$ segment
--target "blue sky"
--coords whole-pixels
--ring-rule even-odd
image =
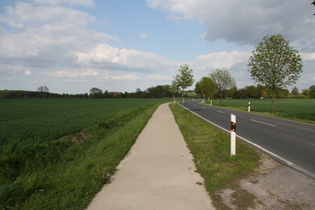
[[[265,35],[281,34],[302,55],[304,66],[300,80],[294,86],[301,90],[315,84],[315,23],[314,8],[309,1],[283,0],[237,0],[133,0],[16,0],[0,0],[0,89],[21,90],[36,90],[38,86],[46,85],[52,93],[87,93],[93,86],[108,91],[134,92],[138,87],[142,90],[157,85],[170,84],[181,65],[187,64],[193,69],[195,81],[217,69],[228,69],[240,88],[250,85],[256,85],[248,73],[247,63],[252,51]]]

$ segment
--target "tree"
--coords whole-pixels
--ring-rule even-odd
[[[257,88],[253,85],[249,86],[245,87],[245,88],[247,91],[247,97],[252,98],[257,98]]]
[[[310,4],[313,4],[315,7],[315,0]],[[313,14],[314,16],[315,14],[315,13]]]
[[[193,74],[193,70],[188,68],[190,67],[186,64],[184,66],[180,66],[179,73],[174,78],[174,82],[177,87],[181,90],[182,96],[182,107],[184,107],[184,90],[189,87],[194,83]],[[183,108],[182,109],[183,111]]]
[[[314,98],[315,100],[315,85],[313,85],[309,87],[309,94],[310,98]]]
[[[305,98],[309,98],[310,94],[310,90],[308,89],[304,89],[303,88],[302,93],[305,97]]]
[[[261,41],[253,52],[252,51],[253,55],[249,59],[248,65],[251,76],[255,81],[259,83],[264,84],[269,87],[272,93],[272,113],[274,113],[274,99],[275,93],[278,88],[283,88],[289,85],[295,84],[300,75],[303,66],[301,57],[298,53],[298,51],[289,46],[289,42],[284,39],[281,35],[275,35],[271,36],[265,36],[262,43]]]
[[[216,87],[213,81],[208,77],[204,77],[200,80],[199,84],[200,90],[201,95],[205,97],[206,99],[213,98],[214,95],[216,90]]]
[[[298,95],[299,91],[297,87],[293,87],[292,91],[291,89],[291,94],[294,96]]]
[[[101,89],[94,87],[90,89],[90,96],[96,98],[101,98],[103,94],[103,91]]]
[[[173,79],[172,84],[169,88],[169,91],[172,93],[174,104],[175,102],[176,93],[178,96],[179,89],[178,84],[177,84],[175,79],[174,81]]]
[[[236,83],[235,80],[227,70],[221,70],[217,69],[217,70],[210,74],[210,77],[214,83],[217,91],[219,95],[220,103],[221,106],[221,101],[224,95],[224,91],[236,87]]]
[[[46,86],[41,86],[37,88],[38,93],[39,92],[43,92],[48,93],[49,91],[48,87]]]

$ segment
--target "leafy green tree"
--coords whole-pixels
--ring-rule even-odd
[[[49,92],[49,88],[46,86],[41,86],[37,88],[37,91],[40,92],[44,92],[48,93]]]
[[[253,85],[249,86],[246,87],[247,92],[247,96],[250,98],[257,98],[257,88]]]
[[[293,87],[292,91],[291,89],[291,94],[294,96],[298,95],[299,91],[297,87]]]
[[[169,88],[169,91],[172,93],[174,104],[175,102],[176,93],[178,96],[179,89],[178,84],[177,84],[175,79],[174,81],[173,79],[172,84]]]
[[[194,88],[195,93],[199,95],[200,98],[201,94],[201,89],[200,82],[197,82],[195,85],[195,90]]]
[[[214,95],[216,90],[216,87],[213,81],[208,77],[204,77],[202,78],[201,79],[199,83],[200,89],[200,91],[201,95],[205,97],[206,99],[210,99],[213,98]]]
[[[311,98],[315,98],[315,85],[313,85],[309,87],[309,95]]]
[[[90,89],[90,97],[99,98],[101,98],[103,94],[103,91],[101,89],[94,87]]]
[[[310,90],[308,89],[304,89],[303,88],[302,93],[305,97],[305,98],[309,98],[310,96]]]
[[[224,95],[224,91],[231,89],[237,86],[235,80],[227,70],[220,70],[218,69],[209,75],[211,79],[214,83],[219,96],[220,101],[220,105],[221,105],[221,101]]]
[[[190,67],[186,64],[184,66],[180,66],[179,73],[174,78],[174,82],[176,86],[180,89],[182,96],[182,107],[184,107],[184,90],[189,87],[193,85],[194,81],[193,76],[193,70],[188,68]]]
[[[274,35],[272,36],[265,36],[253,52],[253,55],[249,59],[248,65],[251,76],[256,82],[263,84],[269,87],[272,93],[272,113],[274,113],[274,101],[275,93],[278,88],[285,88],[286,86],[295,84],[299,77],[303,66],[301,57],[298,53],[298,51],[293,49],[285,39],[280,35]]]

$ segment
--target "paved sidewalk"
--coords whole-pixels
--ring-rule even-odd
[[[166,210],[185,209],[189,210],[206,209],[214,209],[210,199],[203,185],[199,184],[204,182],[200,175],[194,171],[196,170],[193,162],[193,158],[189,151],[178,127],[175,121],[172,113],[167,104],[162,104],[155,112],[133,146],[128,154],[118,167],[118,170],[112,178],[112,182],[104,186],[102,190],[98,193],[89,206],[88,210],[108,209],[112,210],[121,209],[133,209]]]

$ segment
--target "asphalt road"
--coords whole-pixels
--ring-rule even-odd
[[[272,155],[275,158],[301,172],[315,178],[315,125],[303,123],[260,115],[246,112],[237,111],[216,107],[209,106],[200,104],[199,101],[184,102],[185,108],[208,121],[218,126],[225,131],[230,132],[231,124],[231,114],[236,115],[236,131],[237,137]]]

